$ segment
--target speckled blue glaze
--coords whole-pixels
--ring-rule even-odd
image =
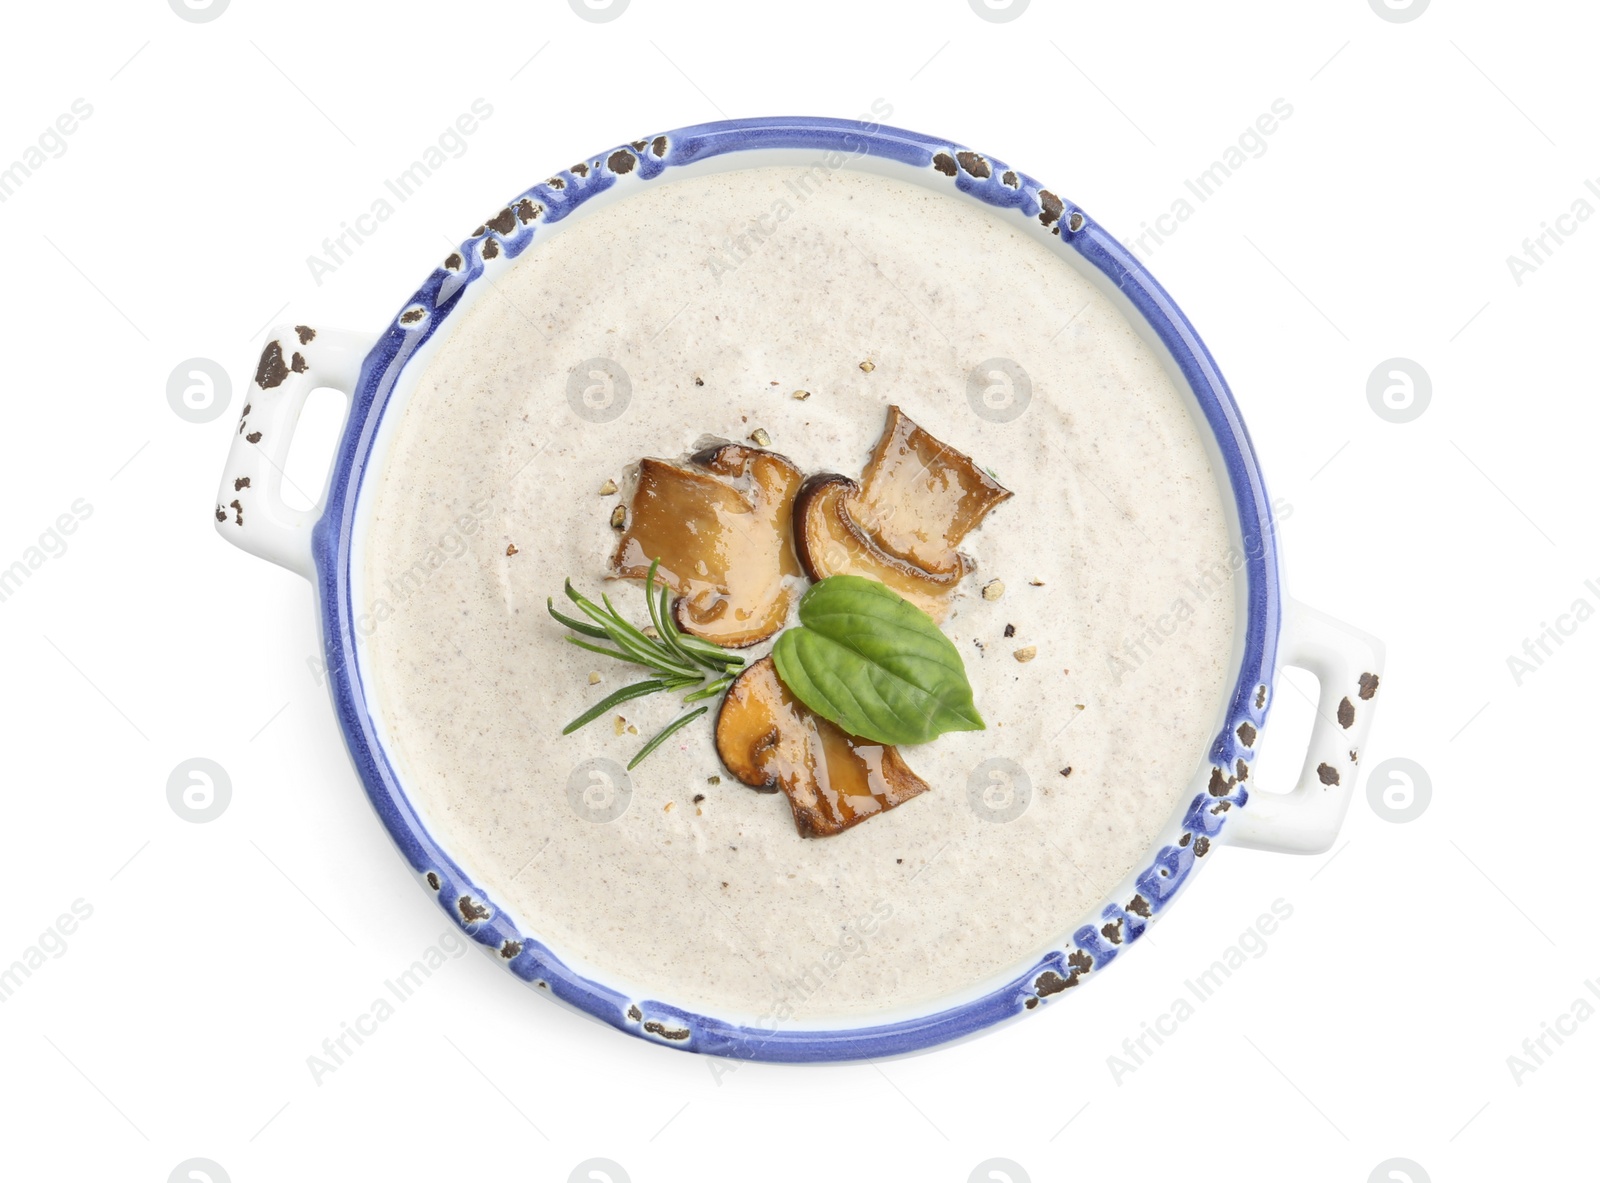
[[[332,695],[350,752],[373,805],[404,857],[451,917],[476,941],[497,951],[513,974],[613,1027],[667,1046],[743,1059],[779,1061],[828,1061],[903,1054],[961,1038],[1032,1009],[1104,969],[1169,904],[1226,824],[1230,811],[1245,805],[1250,745],[1240,733],[1242,722],[1259,731],[1267,713],[1282,615],[1279,564],[1269,501],[1247,432],[1225,381],[1194,328],[1158,283],[1121,244],[1078,208],[1002,162],[914,132],[833,119],[786,117],[707,123],[641,140],[592,157],[519,195],[431,275],[384,332],[364,363],[334,468],[326,509],[313,534],[316,581]],[[745,151],[776,148],[814,150],[828,167],[867,155],[930,171],[930,176],[1023,222],[1096,268],[1131,301],[1175,359],[1213,432],[1233,493],[1241,537],[1247,592],[1241,673],[1231,693],[1228,724],[1211,745],[1212,784],[1188,806],[1179,839],[1156,850],[1150,865],[1134,877],[1134,890],[1104,904],[1098,921],[1076,929],[1070,943],[999,989],[943,1011],[904,1021],[827,1031],[743,1026],[648,999],[635,999],[574,972],[539,941],[515,928],[493,899],[441,848],[416,812],[377,738],[357,662],[351,583],[353,524],[378,425],[401,372],[419,347],[446,324],[466,289],[483,274],[485,258],[516,257],[535,242],[540,223],[555,222],[630,174],[647,181],[693,161]]]

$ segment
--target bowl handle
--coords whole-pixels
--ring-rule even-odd
[[[1307,756],[1296,788],[1286,794],[1253,789],[1245,806],[1223,829],[1228,841],[1237,846],[1287,853],[1314,854],[1330,849],[1338,833],[1358,778],[1358,759],[1370,730],[1384,657],[1382,641],[1291,598],[1286,605],[1276,684],[1282,686],[1281,667],[1288,664],[1310,670],[1320,682],[1320,693]]]
[[[347,394],[346,422],[363,361],[375,342],[369,335],[334,330],[316,330],[303,325],[282,325],[271,332],[252,381],[248,384],[245,406],[229,452],[214,511],[216,528],[226,539],[250,553],[283,566],[310,579],[314,577],[310,532],[323,513],[327,486],[326,477],[315,507],[297,511],[282,501],[283,467],[289,454],[294,430],[309,393],[324,386]]]

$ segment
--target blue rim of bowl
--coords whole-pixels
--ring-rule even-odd
[[[373,806],[401,853],[452,919],[476,942],[498,951],[507,969],[536,988],[620,1030],[663,1045],[740,1059],[799,1062],[833,1061],[905,1054],[962,1038],[1033,1009],[1096,975],[1142,935],[1210,850],[1232,811],[1245,805],[1249,759],[1267,712],[1282,613],[1278,554],[1267,493],[1245,425],[1220,370],[1193,327],[1167,293],[1121,243],[1077,206],[999,160],[946,141],[891,127],[827,118],[773,117],[705,123],[647,137],[588,158],[522,193],[489,219],[435,271],[389,324],[364,362],[334,467],[324,514],[312,532],[318,599],[331,692],[349,750]],[[835,1029],[742,1025],[658,1001],[634,998],[574,971],[534,936],[517,931],[511,919],[440,846],[413,807],[378,738],[360,680],[351,576],[351,541],[362,481],[385,406],[406,363],[445,322],[490,259],[518,256],[536,240],[539,224],[557,222],[631,173],[648,182],[688,163],[739,152],[766,149],[813,150],[830,169],[869,155],[931,172],[931,177],[1051,237],[1096,269],[1130,301],[1171,355],[1204,413],[1229,476],[1238,518],[1247,601],[1240,673],[1229,699],[1226,725],[1210,745],[1211,781],[1188,805],[1177,841],[1161,845],[1146,868],[1131,877],[1133,891],[1104,903],[1098,923],[1084,923],[1024,974],[978,998],[915,1018]]]

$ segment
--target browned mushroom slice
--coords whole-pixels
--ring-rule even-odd
[[[859,484],[831,473],[809,479],[796,501],[796,539],[802,564],[813,580],[844,572],[878,579],[940,622],[946,614],[955,588],[974,564],[956,548],[995,506],[1012,496],[965,455],[929,435],[896,406],[890,406],[883,432]]]
[[[766,791],[782,789],[789,801],[796,827],[802,837],[831,836],[890,809],[927,790],[927,784],[911,771],[894,747],[852,737],[793,698],[778,678],[772,658],[764,658],[747,668],[730,687],[717,718],[716,741],[719,755],[731,773],[749,786]]]
[[[801,563],[812,579],[819,580],[831,575],[850,574],[878,580],[939,622],[948,612],[950,598],[965,571],[964,565],[951,574],[933,574],[880,549],[871,535],[871,526],[856,520],[868,517],[860,500],[860,488],[856,482],[838,474],[820,474],[807,479],[795,500],[795,540]]]
[[[884,431],[863,474],[860,500],[871,520],[874,539],[881,549],[931,574],[962,577],[971,565],[956,549],[969,532],[978,527],[993,508],[1013,495],[991,478],[966,455],[934,438],[895,406],[889,407]]]
[[[679,627],[720,646],[745,647],[766,639],[783,627],[795,593],[794,580],[801,572],[792,541],[792,504],[803,474],[780,454],[730,443],[697,453],[685,464],[646,458],[640,462],[639,478],[612,565],[618,577],[645,578],[652,560],[659,559],[658,578],[679,595],[673,611]]]

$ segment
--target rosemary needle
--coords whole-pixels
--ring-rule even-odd
[[[592,707],[570,723],[564,728],[562,734],[570,734],[598,718],[623,702],[673,688],[671,683],[662,679],[653,679],[623,687]]]
[[[706,713],[709,707],[701,706],[695,710],[687,713],[670,723],[648,741],[645,745],[626,767],[630,771],[640,763],[671,735],[696,718]]]

